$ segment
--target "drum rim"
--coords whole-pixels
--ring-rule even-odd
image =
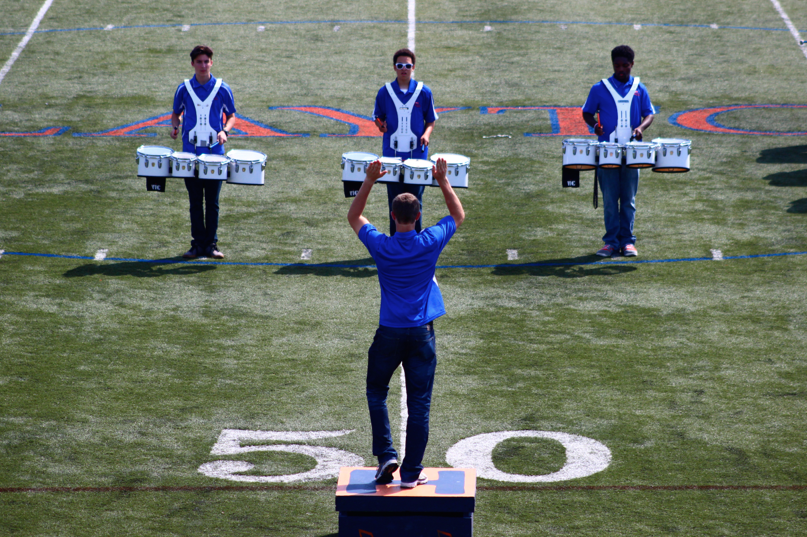
[[[691,145],[691,140],[672,138],[657,138],[652,140],[652,142],[661,145],[669,145],[684,146]],[[678,142],[684,142],[682,143],[676,143]]]
[[[349,161],[358,162],[373,162],[379,158],[377,154],[367,152],[355,151],[351,151],[342,154],[342,158]],[[366,155],[369,157],[373,157],[366,160],[361,160],[354,158],[348,157],[352,154],[357,155]]]
[[[169,157],[174,154],[174,150],[170,148],[165,146],[149,145],[142,145],[137,148],[136,152],[139,155],[151,157],[158,157],[162,158]],[[149,154],[142,151],[145,148],[151,148],[162,149],[168,152],[167,154]]]
[[[245,162],[250,163],[259,163],[263,162],[267,159],[267,155],[261,152],[253,150],[241,149],[232,149],[225,155],[233,161]],[[253,160],[244,158],[240,158],[231,154],[235,152],[244,152],[255,153],[261,156]]]
[[[193,161],[198,160],[197,155],[187,152],[175,152],[169,157],[173,160],[184,160]]]
[[[444,158],[449,165],[464,165],[470,163],[470,158],[464,155],[451,153],[436,153],[429,158],[430,161],[436,163],[437,158]],[[450,161],[447,157],[460,157],[463,161]]]
[[[197,156],[197,159],[209,165],[221,165],[229,163],[232,159],[224,155],[219,155],[203,154]],[[208,159],[216,158],[213,160],[208,160]],[[223,160],[218,160],[220,158]]]
[[[410,158],[403,161],[402,165],[414,169],[419,169],[428,168],[430,171],[432,168],[434,163],[432,161],[424,159],[418,159]],[[413,163],[418,163],[421,162],[425,164],[419,165]],[[410,163],[409,165],[406,163]]]

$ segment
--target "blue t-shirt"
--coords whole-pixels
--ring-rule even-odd
[[[224,154],[224,147],[220,144],[211,149],[207,147],[197,147],[190,143],[188,137],[190,131],[196,124],[196,112],[194,103],[183,82],[179,84],[174,96],[173,111],[179,115],[184,111],[182,141],[183,139],[183,151],[198,154],[210,153],[215,154]],[[236,113],[233,94],[230,87],[223,81],[217,95],[212,103],[209,118],[211,128],[218,132],[222,130],[224,125],[222,114],[230,115]],[[199,99],[205,101],[216,84],[216,78],[212,77],[206,84],[200,85],[195,76],[190,79],[191,86]]]
[[[373,115],[373,119],[379,118],[387,122],[387,131],[383,136],[383,144],[382,155],[386,157],[400,157],[405,160],[409,158],[428,159],[428,146],[421,152],[421,145],[417,145],[414,151],[396,152],[390,145],[390,136],[398,130],[398,117],[395,104],[390,96],[386,86],[382,86],[377,95]],[[414,104],[411,116],[410,131],[419,139],[425,131],[426,124],[437,120],[438,116],[435,110],[432,92],[425,84]],[[411,78],[407,93],[402,92],[396,79],[391,84],[398,98],[403,104],[407,104],[416,89],[417,82]]]
[[[371,224],[365,224],[360,230],[358,236],[376,263],[381,294],[379,325],[395,328],[409,328],[425,325],[446,313],[441,293],[435,277],[435,267],[440,254],[456,230],[456,224],[452,216],[446,216],[435,225],[421,231],[399,232],[390,237],[380,232]]]
[[[618,121],[617,107],[613,97],[603,82],[599,81],[591,89],[588,97],[582,109],[585,112],[595,115],[599,110],[600,116],[600,121],[604,131],[604,135],[599,137],[599,141],[609,141],[611,133],[615,131]],[[641,124],[642,118],[655,113],[646,88],[641,82],[635,91],[631,106],[631,112],[630,119],[633,130]],[[607,80],[621,97],[627,97],[634,80],[632,75],[624,85],[612,76]]]

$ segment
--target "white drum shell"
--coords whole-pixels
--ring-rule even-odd
[[[598,166],[605,168],[620,168],[622,164],[624,152],[624,148],[620,144],[607,142],[601,142],[598,146]]]
[[[230,159],[226,156],[220,155],[203,154],[198,156],[198,162],[197,166],[199,179],[226,181],[228,177]]]
[[[382,183],[399,183],[401,179],[401,173],[402,159],[399,157],[382,157],[378,159],[382,163],[383,169],[387,171],[388,173],[380,178],[377,182]]]
[[[196,176],[196,169],[197,157],[194,153],[184,152],[175,152],[170,156],[171,168],[171,177],[180,178],[192,178]]]
[[[658,147],[656,143],[636,142],[629,142],[625,145],[626,161],[626,166],[633,168],[646,168],[654,166],[656,159],[656,154]]]
[[[430,160],[416,159],[406,159],[402,165],[403,181],[405,184],[422,185],[429,186],[433,184],[432,169],[433,164]]]
[[[229,177],[226,181],[231,184],[260,186],[264,185],[265,179],[265,168],[267,156],[261,152],[249,150],[239,150],[235,149],[228,152],[226,156],[230,159],[229,168]]]
[[[378,159],[378,155],[370,153],[360,152],[349,152],[342,155],[342,181],[349,182],[363,182],[365,178],[367,166],[371,163]]]
[[[169,177],[170,171],[170,157],[174,152],[171,148],[160,146],[147,146],[143,145],[138,148],[136,152],[136,159],[138,170],[137,175],[140,177],[149,177],[164,178]]]
[[[445,154],[437,153],[429,158],[435,164],[438,158],[442,158],[446,160],[447,166],[446,176],[450,185],[454,188],[468,188],[470,162],[470,158],[463,155],[455,154]],[[432,186],[439,186],[435,179]]]
[[[653,172],[668,173],[681,173],[690,171],[691,141],[682,139],[660,139],[652,140],[659,145],[655,164],[653,168]]]
[[[598,143],[596,140],[582,139],[567,139],[562,141],[563,167],[568,169],[587,170],[592,170],[596,168]]]

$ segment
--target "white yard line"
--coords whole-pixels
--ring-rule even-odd
[[[406,437],[406,432],[408,417],[405,376],[402,365],[400,374],[401,386],[400,413],[401,418],[400,429],[400,443],[398,451],[399,461],[403,461],[405,455]],[[416,0],[408,0],[408,47],[411,51],[415,52],[415,14]]]
[[[400,460],[402,462],[405,455],[406,437],[406,433],[408,417],[408,413],[406,391],[406,386],[405,375],[402,366],[401,368],[401,393],[400,408],[401,421],[400,432],[400,445],[398,451],[399,462]]]
[[[802,40],[800,35],[798,31],[787,14],[782,7],[778,0],[771,0],[772,4],[779,14],[785,23],[796,42],[800,47],[805,57],[807,58],[807,48],[801,45]]]
[[[415,52],[415,14],[416,0],[408,0],[408,47],[411,51]]]
[[[7,73],[25,48],[52,4],[54,0],[46,0],[40,9],[37,15],[31,24],[25,35],[0,71],[0,84],[1,84]]]

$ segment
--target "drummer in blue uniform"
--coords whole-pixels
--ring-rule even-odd
[[[614,74],[607,79],[603,79],[592,87],[582,110],[583,119],[597,134],[600,142],[612,142],[624,145],[630,141],[641,141],[643,133],[652,123],[655,111],[646,88],[639,79],[630,75],[634,64],[634,52],[629,46],[621,45],[611,51]],[[635,212],[635,197],[638,189],[639,169],[629,168],[624,164],[619,168],[599,168],[597,172],[604,202],[604,219],[606,232],[603,238],[604,245],[595,255],[607,257],[621,253],[625,256],[636,256],[634,228]],[[599,112],[599,122],[595,116]]]
[[[393,56],[393,65],[397,79],[380,88],[376,98],[373,118],[380,131],[384,133],[382,155],[386,157],[399,157],[403,160],[410,159],[428,159],[428,149],[435,122],[438,118],[434,105],[433,94],[429,88],[413,78],[415,69],[416,57],[414,52],[408,49],[399,49]],[[422,198],[425,186],[400,183],[386,183],[390,213],[392,209],[392,202],[397,195],[406,192],[414,194],[422,205]],[[390,235],[395,234],[396,228],[394,220],[390,216]],[[420,233],[422,225],[422,217],[416,221],[416,231]]]
[[[180,124],[180,115],[184,114],[182,125],[183,151],[196,154],[224,155],[224,145],[235,122],[236,109],[232,92],[229,85],[211,75],[213,52],[207,45],[195,46],[190,55],[195,73],[194,77],[179,84],[175,94],[171,121],[173,128],[171,137],[176,140]],[[182,257],[192,259],[202,256],[221,259],[225,256],[218,250],[217,237],[219,210],[219,197],[223,181],[193,178],[184,178],[189,197],[192,242],[191,247]]]

